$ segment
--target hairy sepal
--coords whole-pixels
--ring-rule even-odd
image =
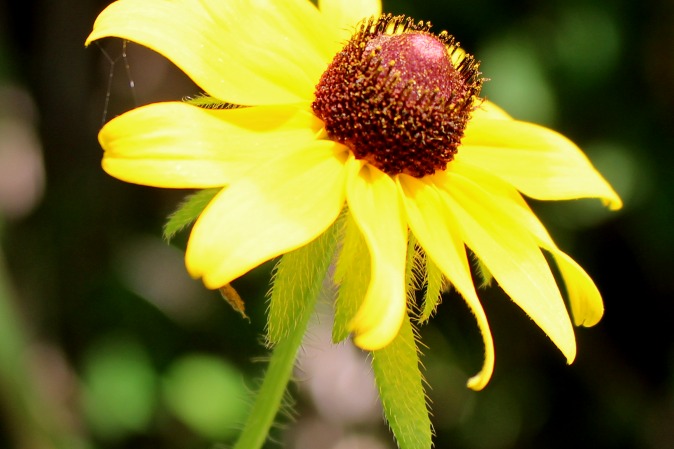
[[[406,317],[396,338],[388,345],[382,349],[371,352],[373,360],[372,364],[378,389],[386,418],[400,449],[430,449],[432,445],[433,428],[430,421],[426,395],[423,386],[424,381],[420,369],[419,353],[416,344],[416,336],[408,316]]]
[[[217,188],[200,190],[193,194],[188,195],[172,214],[168,218],[163,228],[163,238],[169,243],[176,234],[192,224],[200,215],[212,199],[221,189]]]

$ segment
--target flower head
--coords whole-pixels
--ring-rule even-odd
[[[316,98],[312,105],[313,112],[324,122],[328,137],[349,147],[355,158],[365,160],[388,175],[407,174],[418,177],[444,170],[456,152],[482,83],[478,70],[478,65],[470,55],[465,55],[446,32],[438,36],[430,34],[430,24],[414,23],[409,17],[385,15],[365,22],[336,56],[322,76],[316,88]]]
[[[188,272],[215,290],[264,262],[309,243],[331,226],[346,207],[369,256],[367,287],[347,325],[357,345],[372,350],[384,347],[395,337],[409,309],[406,281],[410,241],[415,243],[428,262],[461,294],[475,315],[486,347],[484,367],[468,384],[475,389],[483,388],[492,373],[494,357],[491,333],[473,281],[467,248],[480,265],[556,344],[570,363],[575,357],[576,346],[569,313],[542,249],[553,256],[565,283],[574,324],[592,326],[603,314],[602,300],[592,280],[579,265],[559,249],[521,196],[550,200],[596,197],[615,210],[622,205],[618,196],[573,142],[549,129],[516,120],[478,94],[482,83],[477,64],[447,33],[432,34],[430,24],[381,14],[379,0],[322,0],[317,8],[307,0],[118,0],[101,13],[87,42],[114,35],[152,48],[174,62],[213,99],[246,107],[211,110],[183,102],[158,103],[138,108],[108,122],[98,136],[104,151],[103,168],[111,175],[129,182],[168,188],[222,188],[196,221],[186,250]]]

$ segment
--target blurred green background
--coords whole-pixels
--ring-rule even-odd
[[[0,447],[27,449],[70,448],[223,448],[232,445],[265,366],[264,315],[270,263],[234,283],[246,301],[250,322],[185,274],[182,258],[185,235],[168,246],[161,239],[162,223],[186,193],[129,185],[106,176],[100,168],[101,151],[95,136],[103,121],[138,105],[198,93],[189,80],[162,58],[138,46],[111,40],[85,49],[82,44],[105,0],[6,0],[0,8]],[[674,447],[674,302],[673,170],[674,158],[674,4],[671,0],[465,1],[388,1],[384,3],[385,10],[433,21],[436,30],[446,29],[480,60],[488,81],[483,93],[518,118],[552,126],[578,143],[624,198],[625,210],[611,214],[594,201],[534,205],[558,243],[591,273],[605,298],[606,315],[598,327],[578,330],[579,356],[570,367],[549,341],[497,288],[481,292],[496,340],[497,360],[495,375],[485,392],[467,391],[464,381],[480,367],[482,348],[472,316],[458,297],[448,295],[431,324],[422,329],[437,448],[478,449],[589,447],[619,449]],[[293,394],[295,406],[282,414],[269,446],[315,449],[374,449],[395,447],[379,416],[366,359],[351,347],[323,348],[325,328],[311,330]]]

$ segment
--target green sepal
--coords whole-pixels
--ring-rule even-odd
[[[489,269],[479,257],[475,256],[474,257],[476,265],[476,272],[477,276],[481,281],[479,288],[485,288],[491,286],[493,280],[493,276]]]
[[[168,242],[179,232],[194,222],[212,199],[221,189],[219,188],[211,188],[202,190],[187,196],[174,212],[168,218],[163,228],[163,237]]]
[[[337,238],[337,233],[341,220],[339,219],[314,241],[298,249],[283,255],[273,271],[268,313],[267,330],[267,341],[269,345],[274,345],[293,332],[298,323],[299,317],[304,316],[308,307],[313,308],[315,300],[321,291],[330,265],[334,257]]]
[[[416,293],[422,286],[425,280],[425,271],[423,253],[419,247],[418,248],[416,237],[411,233],[408,234],[408,243],[406,257],[405,281],[407,302],[410,307],[414,307],[414,311],[416,315]]]
[[[195,96],[187,97],[183,98],[183,102],[196,106],[207,109],[232,109],[242,107],[231,103],[224,102],[213,97],[209,96],[205,94],[200,94]]]
[[[425,261],[426,281],[426,286],[421,313],[418,319],[420,323],[426,322],[436,310],[442,298],[441,295],[446,285],[446,281],[442,272],[426,253]]]
[[[373,371],[386,418],[400,449],[430,449],[432,445],[432,438],[433,432],[427,405],[427,400],[423,387],[423,377],[420,370],[419,354],[416,344],[416,338],[409,317],[405,317],[397,337],[388,345],[382,349],[372,352],[373,360]]]
[[[334,281],[338,288],[338,292],[335,304],[335,314],[332,335],[333,343],[341,342],[350,335],[349,324],[357,312],[367,292],[371,274],[369,249],[361,233],[351,215],[347,211],[343,224],[342,234],[343,236],[341,249],[337,258],[334,276]]]

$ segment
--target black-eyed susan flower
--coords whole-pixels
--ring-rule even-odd
[[[108,122],[99,133],[105,172],[125,181],[164,188],[220,188],[196,221],[185,253],[188,272],[216,290],[264,262],[303,247],[326,233],[339,218],[334,277],[339,286],[336,335],[352,334],[358,347],[375,351],[385,348],[398,334],[410,311],[410,266],[421,266],[430,310],[446,282],[458,291],[475,315],[486,347],[484,367],[468,384],[475,389],[483,388],[492,373],[494,358],[491,332],[474,284],[470,258],[474,257],[483,276],[496,282],[550,338],[571,363],[577,353],[572,324],[591,326],[603,315],[602,299],[592,280],[581,267],[557,247],[521,195],[543,201],[595,197],[615,210],[622,205],[618,196],[574,143],[552,130],[514,119],[479,95],[482,82],[477,62],[446,33],[432,34],[430,24],[381,14],[379,0],[318,0],[318,8],[306,0],[118,0],[101,13],[87,42],[111,36],[127,39],[159,52],[183,70],[214,101],[240,107],[208,109],[189,102],[168,102],[139,107]],[[544,253],[552,254],[568,292],[569,313]]]

